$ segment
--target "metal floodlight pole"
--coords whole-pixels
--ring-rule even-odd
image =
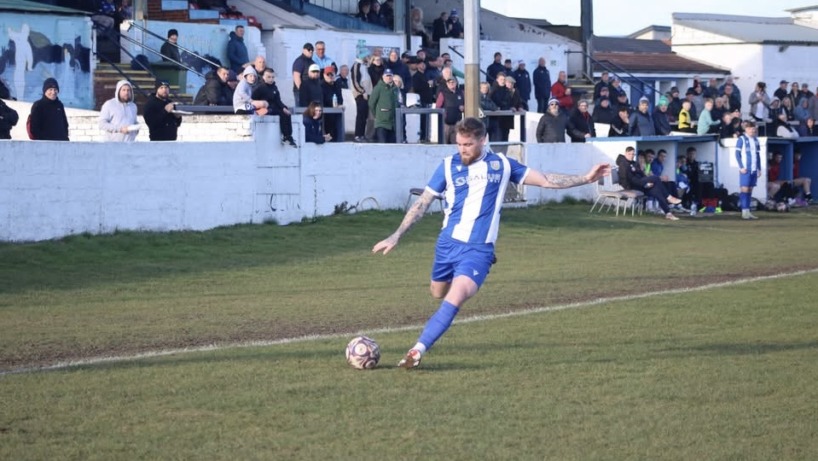
[[[464,7],[464,39],[465,51],[464,55],[465,87],[464,95],[465,103],[465,117],[478,117],[479,109],[480,59],[479,61],[480,41],[480,0],[465,0]]]

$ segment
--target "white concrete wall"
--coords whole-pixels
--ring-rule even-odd
[[[346,143],[317,145],[303,143],[302,130],[295,130],[301,147],[297,149],[280,145],[278,125],[271,116],[253,120],[253,142],[213,142],[135,143],[4,141],[0,145],[0,234],[1,241],[33,241],[51,239],[79,233],[106,233],[118,230],[204,230],[224,225],[273,221],[285,224],[316,216],[331,215],[342,202],[354,205],[371,196],[381,209],[401,208],[405,205],[409,189],[423,186],[442,158],[453,153],[453,146],[423,145],[387,145]],[[531,144],[519,155],[532,167],[549,171],[583,174],[594,163],[605,159],[606,155],[593,145],[549,144]],[[561,199],[568,196],[584,199],[594,198],[591,185],[566,191],[541,191],[535,188],[524,192],[530,203]],[[212,130],[213,124],[197,123]]]
[[[286,224],[317,216],[331,215],[342,204],[355,205],[371,197],[380,209],[404,208],[410,188],[423,187],[442,158],[455,152],[453,146],[403,144],[393,145],[347,143],[306,144],[298,117],[294,126],[300,149],[281,145],[278,120],[273,117],[236,116],[234,120],[215,122],[193,116],[181,125],[187,128],[189,142],[162,142],[108,143],[89,141],[56,142],[34,141],[1,141],[0,149],[0,241],[39,241],[80,233],[107,233],[119,230],[171,231],[176,230],[204,230],[225,225],[273,221]],[[494,145],[495,150],[504,150],[533,168],[549,172],[584,174],[594,163],[613,162],[626,146],[637,144],[635,139],[609,139],[581,144],[528,144]],[[718,160],[719,181],[735,192],[738,175],[730,147],[719,149],[714,142],[697,145],[702,160]],[[567,190],[524,189],[523,195],[529,204],[573,198],[592,200],[596,189],[589,185]],[[77,117],[94,126],[93,119],[84,114]],[[764,199],[763,188],[756,188],[756,198]],[[71,123],[77,127],[83,125],[72,116]]]

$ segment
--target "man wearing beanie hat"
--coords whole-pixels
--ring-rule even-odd
[[[162,60],[166,62],[181,62],[181,56],[177,45],[178,33],[176,29],[169,29],[167,35],[167,39],[160,49],[162,56]]]
[[[462,23],[459,22],[459,17],[457,9],[452,9],[450,13],[449,18],[447,22],[448,30],[448,37],[455,38],[463,38],[464,30]]]
[[[548,102],[548,106],[546,111],[540,119],[536,131],[536,138],[538,143],[564,143],[568,127],[568,117],[560,108],[559,100],[555,98],[551,98]]]
[[[668,106],[669,102],[665,96],[660,97],[657,105],[653,113],[653,120],[656,135],[665,136],[670,134],[671,128],[668,110]]]
[[[649,113],[649,98],[642,96],[639,101],[637,110],[632,113],[629,118],[630,134],[632,136],[655,136],[655,129]]]
[[[59,91],[59,85],[55,78],[47,78],[43,84],[43,97],[32,105],[30,116],[30,134],[32,138],[38,140],[69,141],[68,130],[68,122],[64,106],[58,97]]]
[[[149,97],[147,102],[144,107],[143,114],[144,119],[149,129],[149,137],[151,141],[175,141],[177,138],[177,130],[182,121],[180,115],[173,113],[176,104],[169,99],[169,85],[167,81],[157,80],[155,84],[155,93]]]

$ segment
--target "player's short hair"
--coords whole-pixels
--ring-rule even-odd
[[[467,117],[456,124],[456,133],[465,136],[480,140],[486,137],[486,128],[482,121],[473,117]]]

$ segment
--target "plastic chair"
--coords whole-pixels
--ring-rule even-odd
[[[420,197],[425,189],[423,188],[411,188],[404,208],[406,212],[408,210],[414,196]],[[438,207],[440,212],[442,212],[444,208],[443,203],[443,197],[436,197],[435,201],[438,203]]]

